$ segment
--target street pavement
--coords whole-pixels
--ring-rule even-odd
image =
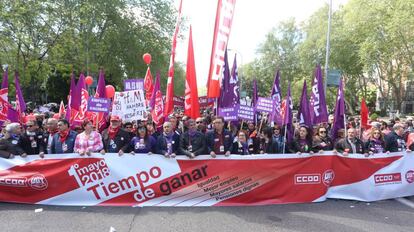
[[[38,231],[47,232],[61,231],[114,232],[143,231],[148,232],[187,231],[198,232],[205,231],[214,232],[235,231],[239,232],[290,231],[330,231],[335,232],[350,231],[354,232],[363,231],[414,231],[414,196],[401,201],[389,200],[368,203],[364,202],[337,200],[330,200],[320,203],[241,207],[196,207],[192,208],[180,207],[169,207],[165,208],[159,207],[134,208],[128,207],[70,207],[0,203],[1,217],[0,216],[1,231],[34,232]]]

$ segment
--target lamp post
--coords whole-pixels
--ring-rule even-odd
[[[324,84],[325,98],[327,94],[327,82],[329,66],[330,45],[330,35],[331,27],[332,9],[332,0],[329,0],[329,4],[328,23],[327,38],[326,47],[326,51],[325,70],[325,79]]]

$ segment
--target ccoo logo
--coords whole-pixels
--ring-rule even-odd
[[[35,174],[37,175],[33,175],[28,181],[28,185],[32,188],[38,190],[43,190],[47,188],[48,187],[48,183],[44,175],[40,174]]]

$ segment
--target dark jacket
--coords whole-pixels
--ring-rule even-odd
[[[257,149],[255,149],[254,143],[252,139],[248,139],[247,144],[247,149],[243,149],[243,145],[239,142],[237,141],[233,143],[233,149],[232,154],[245,155],[257,154],[258,153]]]
[[[16,155],[20,155],[26,152],[21,148],[19,144],[19,140],[15,139],[10,137],[10,138],[7,139],[3,138],[0,139],[0,157],[7,158],[9,158],[11,154]]]
[[[179,154],[182,155],[190,156],[192,152],[193,154],[197,156],[199,155],[206,154],[206,142],[205,135],[197,130],[194,135],[190,137],[188,131],[183,133],[180,137],[179,148]],[[191,144],[191,152],[189,149]]]
[[[214,146],[216,142],[217,142],[219,138],[218,136],[222,136],[224,148],[224,152],[220,152],[220,154],[224,154],[228,151],[231,152],[232,150],[233,142],[233,138],[232,133],[226,130],[224,128],[223,131],[221,135],[220,135],[213,130],[208,132],[207,132],[206,136],[207,144],[207,151],[209,155],[211,151],[214,151]]]
[[[381,153],[385,152],[385,142],[382,140],[377,140],[377,141],[370,139],[365,144],[365,146],[366,152]]]
[[[332,140],[328,137],[322,138],[318,136],[315,136],[312,143],[312,149],[314,152],[318,152],[322,150],[325,151],[333,150],[333,144]]]
[[[356,151],[353,151],[352,148],[351,144],[347,138],[345,138],[338,140],[338,141],[335,145],[335,150],[342,153],[345,151],[346,151],[349,153],[357,153],[364,154],[365,152],[365,148],[363,143],[360,139],[356,138],[355,139],[355,147]]]
[[[308,152],[312,151],[312,142],[307,140],[306,139],[306,144],[301,144],[299,139],[297,138],[295,138],[289,145],[289,153],[295,153],[299,152],[304,153],[310,153]]]
[[[45,146],[44,142],[43,133],[39,132],[33,132],[35,133],[29,135],[26,133],[23,134],[20,139],[20,143],[22,148],[25,152],[26,154],[31,155],[38,154],[41,152],[45,152]]]
[[[75,152],[74,151],[74,147],[75,141],[77,134],[75,131],[70,130],[69,134],[64,143],[65,143],[65,148],[60,140],[60,138],[59,133],[54,134],[51,146],[52,154],[71,153]],[[63,149],[66,148],[65,150]]]
[[[402,138],[404,137],[399,136],[393,131],[386,135],[384,139],[385,141],[385,150],[388,151],[393,152],[404,151],[406,148],[406,144],[404,139]]]
[[[165,155],[168,151],[168,142],[166,136],[163,134],[159,135],[157,141],[156,145],[156,149],[155,149],[157,154]],[[171,153],[175,153],[177,156],[178,154],[180,142],[180,137],[177,133],[173,133],[171,145],[172,146],[172,150]]]
[[[123,129],[119,129],[119,130],[113,141],[109,138],[108,131],[108,129],[105,129],[102,133],[102,138],[105,152],[112,153],[118,153],[121,149],[124,153],[129,151],[130,137],[128,132]]]
[[[277,142],[272,137],[267,144],[265,141],[265,139],[261,139],[260,142],[259,148],[259,152],[267,153],[268,154],[283,153],[283,152],[278,150],[279,146]]]
[[[49,138],[50,134],[49,132],[45,132],[44,131],[43,136],[44,152],[47,154],[52,154],[51,149],[51,145],[49,148],[48,146],[49,142]],[[51,143],[53,139],[53,135],[52,137],[51,135],[50,141]]]

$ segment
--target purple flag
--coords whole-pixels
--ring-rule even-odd
[[[75,84],[72,89],[72,80],[74,84],[75,82],[75,78],[73,73],[72,72],[71,89],[71,107],[76,110],[79,111],[79,110],[81,103],[81,95],[79,91],[78,92],[78,88]],[[83,76],[83,74],[80,75]]]
[[[150,103],[149,101],[149,106],[151,110],[155,108],[154,107],[156,102],[156,97],[157,97],[156,95],[157,91],[160,91],[160,73],[158,70],[156,74],[156,79],[152,95],[151,96]]]
[[[70,89],[69,91],[68,102],[66,110],[66,114],[65,119],[69,121],[70,123],[71,115],[71,109],[74,108],[73,102],[75,91],[76,86],[75,82],[75,78],[73,73],[72,71],[71,78]]]
[[[306,79],[304,82],[301,98],[300,105],[297,116],[300,125],[304,125],[308,127],[310,129],[312,129],[312,124],[309,109],[309,104],[307,96],[307,90]]]
[[[286,140],[287,143],[289,144],[293,139],[294,128],[293,127],[293,116],[292,112],[293,108],[293,104],[291,94],[291,86],[289,82],[287,93],[285,109],[284,114],[283,126],[285,126]]]
[[[238,69],[237,64],[236,53],[235,55],[231,73],[231,76],[229,90],[231,91],[232,101],[235,104],[240,104],[240,96],[239,91],[240,91],[238,75]]]
[[[312,93],[310,99],[310,107],[311,117],[313,125],[316,125],[320,123],[328,122],[328,115],[326,102],[325,95],[325,91],[323,85],[323,80],[321,66],[317,65],[315,72],[315,76],[313,80],[312,87]]]
[[[331,137],[334,141],[338,136],[338,130],[346,128],[345,127],[345,106],[344,95],[343,80],[341,79],[340,83],[338,88],[337,97],[334,115],[334,121],[331,132]]]
[[[26,110],[26,104],[24,100],[20,85],[19,81],[19,77],[17,72],[15,72],[15,79],[16,97],[16,110],[21,118]]]
[[[271,117],[274,122],[279,125],[282,125],[283,117],[283,115],[281,115],[281,104],[282,98],[280,88],[280,73],[278,69],[277,71],[274,79],[274,83],[272,89],[271,96],[274,102],[274,110]]]
[[[99,77],[96,89],[95,97],[98,98],[107,98],[106,95],[105,87],[106,87],[105,81],[104,74],[103,70],[101,69],[99,73]]]
[[[258,93],[257,84],[257,80],[258,79],[254,78],[253,83],[253,91],[252,102],[252,106],[255,107],[257,103],[258,99]]]
[[[232,102],[230,97],[228,93],[229,93],[230,83],[230,72],[229,67],[227,50],[226,50],[224,55],[224,59],[223,74],[222,83],[220,91],[220,94],[218,102],[219,103],[218,108],[226,108],[232,106]]]
[[[16,110],[11,107],[8,110],[7,115],[7,119],[11,122],[19,122],[19,114]]]

